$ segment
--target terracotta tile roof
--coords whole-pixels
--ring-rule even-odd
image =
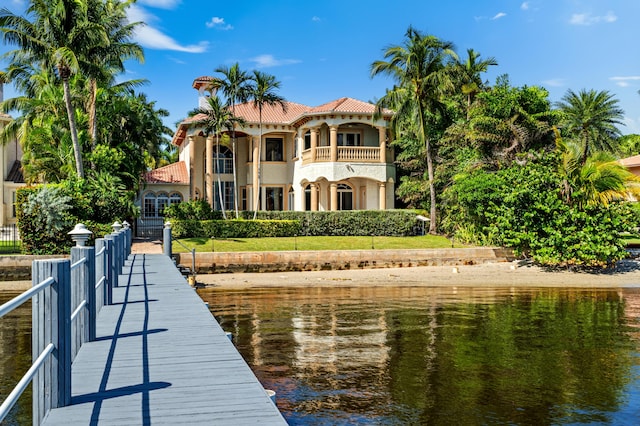
[[[637,156],[633,156],[622,159],[619,160],[620,163],[626,167],[636,167],[640,166],[640,155],[635,155]]]
[[[196,89],[204,85],[208,85],[212,80],[213,82],[213,77],[207,76],[203,76],[196,78],[193,82],[192,87]]]
[[[376,108],[374,104],[369,103],[351,98],[344,97],[313,108],[312,108],[310,112],[315,113],[331,113],[335,112],[346,113],[360,113],[373,114]]]
[[[292,122],[297,118],[310,110],[309,106],[304,105],[292,102],[285,101],[286,108],[286,112],[284,112],[282,106],[278,105],[273,106],[265,105],[262,112],[262,119],[263,123],[267,123],[288,124]],[[259,122],[259,112],[258,108],[254,106],[252,102],[235,105],[235,112],[237,116],[241,117],[248,122]]]
[[[144,176],[144,181],[147,183],[170,183],[189,184],[189,177],[187,171],[186,165],[184,161],[170,164],[166,166],[147,172]]]

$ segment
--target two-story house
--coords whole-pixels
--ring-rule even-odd
[[[216,209],[234,210],[236,192],[239,210],[292,210],[301,211],[389,209],[394,207],[395,171],[393,152],[389,147],[388,126],[392,111],[383,111],[380,118],[374,118],[376,108],[373,104],[350,98],[342,98],[314,107],[287,101],[285,110],[280,106],[263,106],[261,131],[258,109],[250,102],[235,106],[235,115],[243,119],[245,124],[236,128],[235,157],[230,132],[218,140],[215,135],[205,135],[199,114],[180,122],[172,142],[179,150],[179,162],[149,172],[145,177],[146,184],[141,197],[142,220],[148,223],[154,218],[161,218],[164,207],[174,202],[191,199],[205,199]],[[199,106],[207,106],[209,77],[199,77],[192,85],[199,93]],[[234,188],[234,162],[236,169],[237,192]]]

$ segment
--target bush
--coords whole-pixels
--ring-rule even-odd
[[[120,191],[116,185],[106,190],[104,182],[73,179],[59,184],[43,185],[21,188],[17,191],[16,213],[23,251],[29,254],[67,254],[74,243],[67,233],[72,230],[77,223],[83,223],[93,234],[89,241],[89,245],[96,239],[112,232],[111,224],[116,220],[124,220],[135,214],[131,201],[131,194],[125,191]]]
[[[477,170],[469,174],[457,177],[454,183],[444,194],[443,227],[461,241],[500,245],[513,248],[516,253],[544,265],[557,266],[604,266],[626,257],[625,244],[621,234],[632,231],[635,221],[630,203],[614,203],[607,206],[581,207],[577,204],[570,205],[563,202],[560,192],[561,181],[556,171],[554,157],[544,157],[523,166],[516,165],[496,172]]]
[[[214,211],[206,201],[202,200],[192,200],[175,204],[174,204],[164,209],[164,216],[173,223],[177,220],[219,220],[223,217],[221,211]]]

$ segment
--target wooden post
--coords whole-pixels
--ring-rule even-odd
[[[166,222],[164,226],[163,233],[163,253],[167,256],[171,258],[172,256],[172,243],[171,226],[170,222]]]
[[[72,272],[72,282],[78,281],[77,285],[83,288],[83,297],[79,299],[78,303],[85,299],[87,303],[86,309],[79,317],[83,326],[81,336],[78,347],[85,342],[95,340],[96,329],[97,301],[95,286],[96,280],[96,274],[95,247],[73,247],[71,250],[71,263],[74,264],[75,262],[85,258],[86,260],[83,264]]]
[[[104,277],[104,282],[96,296],[96,315],[107,302],[107,289],[108,285],[107,280],[107,258],[106,247],[105,250],[99,258],[96,258],[95,269],[96,281],[94,285]],[[105,238],[97,238],[95,241],[95,249],[96,253],[100,252],[106,245]]]
[[[49,260],[37,260],[32,263],[32,284],[36,285],[51,276],[54,280],[53,284],[35,296],[33,300],[32,329],[32,351],[34,361],[49,343],[54,344],[54,351],[35,376],[32,384],[33,394],[33,423],[39,425],[50,409],[69,405],[71,401],[71,302],[70,260],[66,259],[51,259]]]
[[[115,243],[114,237],[111,233],[105,236],[105,241],[107,245],[107,279],[108,283],[107,300],[106,304],[111,305],[112,303],[112,289],[118,286],[118,274],[116,269],[115,248],[114,249]]]

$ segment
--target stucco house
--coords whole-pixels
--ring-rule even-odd
[[[172,141],[179,149],[179,162],[146,173],[145,180],[146,184],[141,195],[142,222],[150,223],[154,218],[161,218],[164,206],[183,200],[205,199],[216,209],[221,210],[221,197],[226,210],[234,210],[234,194],[233,163],[237,166],[238,205],[240,210],[282,210],[311,211],[385,209],[393,209],[396,172],[392,151],[389,147],[388,126],[392,111],[383,111],[380,118],[374,120],[375,106],[369,103],[345,97],[314,107],[286,101],[286,112],[279,106],[265,106],[262,115],[262,138],[260,138],[259,112],[251,102],[235,106],[235,115],[244,119],[245,124],[236,128],[236,159],[227,136],[219,142],[214,135],[205,135],[198,115],[186,119],[180,123]],[[211,94],[208,90],[211,77],[199,77],[192,84],[198,92],[199,106],[205,107]],[[218,192],[218,178],[222,189],[222,198]],[[256,204],[256,191],[259,191],[259,200]]]
[[[16,224],[15,206],[17,189],[25,185],[21,167],[22,149],[18,141],[14,139],[3,145],[0,151],[0,183],[1,187],[0,194],[0,225],[5,226]],[[11,122],[12,117],[4,113],[0,113],[0,131]],[[3,100],[3,86],[0,82],[0,104]]]

